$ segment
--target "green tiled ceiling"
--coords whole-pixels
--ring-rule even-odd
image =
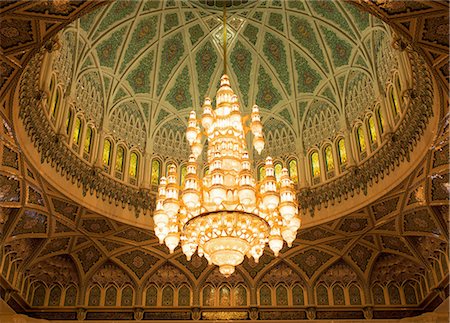
[[[345,115],[345,96],[351,86],[356,83],[358,72],[363,68],[372,80],[378,78],[372,74],[380,42],[390,43],[390,30],[378,19],[363,12],[355,5],[342,1],[271,0],[267,1],[250,1],[232,5],[228,10],[229,36],[227,47],[228,72],[233,88],[239,96],[243,111],[249,112],[254,103],[260,104],[263,120],[278,118],[283,124],[290,125],[297,138],[301,139],[302,124],[308,119],[311,102],[325,100],[333,104]],[[221,9],[204,1],[186,0],[182,1],[120,0],[99,8],[70,25],[62,31],[65,42],[73,47],[74,70],[78,81],[87,72],[95,72],[99,75],[96,79],[107,110],[117,105],[119,101],[135,102],[141,108],[149,126],[147,130],[150,138],[167,118],[175,113],[179,120],[185,120],[192,106],[199,111],[205,96],[214,96],[223,68]]]

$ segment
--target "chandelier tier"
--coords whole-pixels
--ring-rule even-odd
[[[216,97],[215,110],[209,97],[205,99],[200,123],[208,140],[207,157],[208,172],[201,181],[199,177],[197,160],[202,151],[202,133],[195,111],[190,112],[186,134],[192,153],[187,164],[184,182],[180,188],[177,182],[177,172],[174,165],[169,168],[167,177],[161,177],[154,216],[155,233],[161,244],[165,243],[171,254],[181,241],[181,249],[189,261],[196,250],[199,256],[204,256],[210,264],[216,264],[223,275],[228,276],[235,272],[235,267],[244,261],[245,256],[252,257],[256,263],[262,255],[267,242],[276,257],[283,246],[283,240],[291,247],[301,223],[293,184],[286,168],[282,169],[281,174],[277,180],[271,156],[267,157],[265,163],[265,176],[261,183],[256,182],[247,150],[246,133],[250,130],[253,135],[253,146],[259,155],[264,148],[263,129],[258,106],[254,104],[250,116],[242,117],[238,99],[231,87],[226,71],[226,5],[224,1],[223,39],[224,71]],[[245,126],[249,117],[250,127]]]
[[[229,277],[234,271],[236,266],[243,262],[245,256],[253,257],[256,263],[263,253],[266,241],[276,257],[282,248],[284,239],[290,247],[301,224],[292,181],[285,167],[277,180],[271,156],[267,157],[265,163],[265,177],[260,183],[256,181],[247,149],[246,133],[249,129],[253,135],[253,146],[260,154],[264,147],[264,141],[258,105],[253,106],[250,118],[250,128],[245,126],[245,117],[241,117],[240,104],[232,89],[227,75],[223,75],[216,97],[216,106],[214,110],[209,97],[204,100],[201,124],[208,141],[207,156],[208,172],[201,181],[199,177],[197,160],[202,151],[202,135],[195,111],[191,111],[187,128],[186,137],[192,149],[184,182],[180,188],[177,182],[177,174],[175,166],[170,166],[167,177],[161,177],[154,216],[155,232],[161,243],[165,243],[171,254],[180,242],[183,252],[189,260],[196,251],[207,259],[210,264],[218,265],[221,273]]]

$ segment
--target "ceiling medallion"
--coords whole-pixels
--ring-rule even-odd
[[[231,87],[226,71],[226,59],[224,59],[224,74],[221,78],[220,87],[216,95],[216,105],[214,109],[210,98],[205,98],[201,123],[208,141],[207,156],[208,172],[201,181],[198,175],[198,166],[197,159],[202,151],[202,135],[195,111],[190,112],[186,136],[192,151],[187,167],[187,173],[181,189],[177,183],[176,166],[169,167],[168,177],[161,177],[154,216],[155,232],[161,243],[165,243],[171,254],[180,242],[183,252],[189,261],[196,251],[207,259],[209,263],[217,265],[222,275],[229,276],[235,271],[235,267],[243,262],[245,256],[252,257],[256,263],[262,255],[267,241],[276,257],[283,246],[283,240],[291,247],[301,223],[294,188],[287,169],[283,168],[281,177],[276,179],[272,159],[268,156],[265,163],[265,177],[259,184],[255,179],[246,145],[246,132],[251,131],[253,135],[253,146],[259,154],[264,148],[263,132],[258,106],[253,106],[251,116],[241,116],[239,101]],[[226,58],[226,13],[224,8],[224,58]],[[250,117],[250,127],[245,126]]]

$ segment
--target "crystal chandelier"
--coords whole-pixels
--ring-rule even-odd
[[[287,169],[283,169],[280,178],[276,179],[272,158],[267,156],[265,163],[265,177],[260,183],[256,181],[247,149],[246,134],[250,130],[253,135],[253,146],[260,155],[264,147],[262,127],[258,106],[253,106],[251,115],[247,118],[241,115],[239,102],[230,85],[228,76],[224,74],[221,79],[214,110],[210,98],[204,100],[201,122],[197,119],[195,111],[190,112],[186,136],[192,151],[187,164],[187,171],[184,182],[180,188],[177,182],[177,173],[174,165],[169,168],[167,177],[162,177],[159,184],[156,208],[153,218],[155,227],[155,232],[161,244],[165,243],[172,254],[179,243],[188,260],[197,251],[199,256],[204,256],[210,264],[216,264],[223,275],[228,276],[234,272],[236,266],[242,263],[245,256],[253,257],[255,262],[262,256],[267,241],[276,257],[283,246],[283,240],[291,247],[301,223],[298,213],[295,191]],[[202,151],[202,137],[204,132],[208,141],[207,156],[208,173],[200,181],[197,160]],[[226,55],[226,17],[224,9],[224,58]],[[250,117],[249,127],[245,125]],[[203,128],[203,133],[200,128],[199,122]],[[226,73],[226,59],[224,65]]]

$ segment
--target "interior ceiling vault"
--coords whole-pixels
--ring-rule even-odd
[[[81,287],[101,280],[106,269],[135,286],[141,286],[158,277],[168,283],[173,276],[161,276],[163,271],[181,273],[190,284],[197,287],[210,280],[222,283],[205,260],[197,257],[189,263],[179,249],[171,256],[152,233],[108,219],[77,204],[57,191],[40,176],[36,165],[31,165],[18,147],[14,135],[12,96],[23,68],[33,55],[64,27],[69,26],[62,41],[71,42],[77,58],[76,77],[93,72],[97,74],[103,98],[111,108],[125,104],[136,104],[149,129],[156,129],[158,122],[168,114],[183,118],[190,107],[198,107],[204,95],[213,95],[221,72],[220,25],[221,16],[220,1],[187,1],[145,2],[71,1],[57,8],[49,1],[1,1],[0,10],[3,20],[0,29],[0,114],[5,122],[0,144],[2,148],[0,171],[0,232],[1,254],[10,256],[17,265],[17,270],[48,284],[74,282]],[[356,4],[373,16],[348,3],[314,2],[305,6],[293,7],[290,1],[237,1],[229,8],[230,72],[235,89],[247,108],[256,102],[263,107],[265,115],[276,119],[297,133],[301,132],[302,113],[315,101],[325,102],[345,115],[345,86],[352,71],[362,71],[368,75],[374,73],[373,34],[387,28],[383,20],[425,57],[446,94],[448,89],[448,2],[441,1],[360,1]],[[264,282],[285,280],[292,274],[310,288],[327,279],[335,282],[356,279],[365,287],[376,281],[407,281],[431,271],[441,254],[448,253],[448,192],[444,184],[448,182],[448,144],[439,146],[448,136],[448,123],[440,129],[435,144],[406,179],[380,199],[355,213],[300,232],[292,248],[285,248],[277,259],[268,249],[257,265],[247,260],[238,267],[237,278],[253,288]],[[0,279],[1,286],[19,310],[31,310],[25,302],[20,302],[19,292],[9,281],[5,271]],[[285,51],[271,51],[270,42],[281,42]],[[176,58],[161,67],[164,56]],[[198,70],[204,60],[207,70]],[[304,79],[305,71],[309,71],[311,78]],[[299,64],[297,53],[306,62]],[[293,67],[302,65],[302,74]],[[149,23],[156,28],[146,30]],[[441,298],[448,296],[441,290]]]

